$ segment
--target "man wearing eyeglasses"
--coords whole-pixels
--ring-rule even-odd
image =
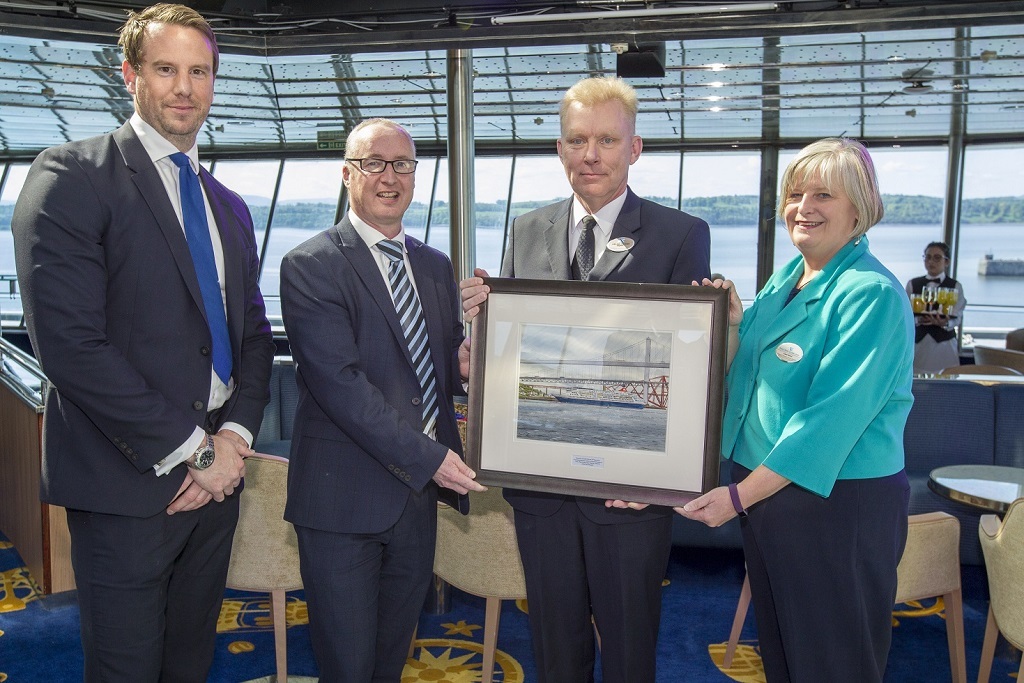
[[[446,256],[404,233],[402,221],[414,193],[415,145],[407,131],[392,121],[373,118],[354,127],[346,142],[343,181],[349,193],[350,209],[343,221],[290,251],[281,265],[281,296],[283,316],[296,366],[299,397],[293,434],[285,518],[296,526],[314,652],[323,681],[399,681],[432,575],[438,498],[467,513],[466,492],[483,490],[461,458],[461,443],[452,406],[453,393],[468,373],[468,346],[464,347],[460,300],[452,266]]]
[[[926,275],[910,279],[905,286],[912,301],[918,300],[922,302],[915,306],[915,340],[914,373],[940,373],[946,368],[959,365],[959,346],[956,329],[961,320],[966,303],[961,284],[946,273],[950,263],[950,248],[945,242],[931,242],[926,246],[923,256]],[[936,293],[941,290],[953,290],[953,304],[939,301]],[[931,294],[929,304],[924,304],[926,294]]]

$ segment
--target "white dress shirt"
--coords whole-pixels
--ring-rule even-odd
[[[130,124],[156,167],[175,213],[184,232],[179,182],[179,169],[169,157],[179,150],[136,113],[130,118]],[[205,430],[197,427],[186,441],[154,466],[158,476],[165,474],[192,456],[205,440]],[[212,411],[224,405],[234,390],[234,379],[226,386],[211,368],[211,378],[208,410]],[[220,234],[216,228],[210,230],[222,302],[226,302],[224,256]],[[222,428],[229,429],[239,434],[251,446],[253,436],[246,428],[236,423],[225,423]],[[187,153],[193,170],[198,174],[198,148],[194,145]],[[208,226],[217,226],[204,189],[203,194]]]

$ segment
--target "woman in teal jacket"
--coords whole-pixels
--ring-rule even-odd
[[[909,487],[904,471],[903,430],[912,403],[913,315],[903,287],[869,251],[866,232],[884,213],[871,158],[861,143],[833,137],[807,145],[791,163],[783,176],[779,212],[800,255],[773,275],[745,314],[730,281],[703,282],[730,289],[730,365],[722,453],[733,460],[733,484],[709,492],[676,511],[715,527],[739,514],[762,659],[768,683],[871,682],[883,679],[891,637],[891,613],[897,585],[896,569],[906,541]]]

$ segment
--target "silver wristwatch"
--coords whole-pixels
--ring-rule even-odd
[[[187,466],[194,470],[204,470],[213,464],[215,457],[215,452],[213,439],[210,434],[206,434],[206,438],[203,443],[190,458],[185,461]]]

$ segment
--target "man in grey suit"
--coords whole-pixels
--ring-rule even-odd
[[[587,683],[593,680],[595,653],[591,617],[601,637],[602,670],[604,683],[654,683],[662,583],[670,551],[672,510],[658,506],[508,489],[503,493],[515,511],[515,525],[526,578],[533,645],[540,683]],[[556,146],[574,194],[571,198],[521,216],[514,221],[501,272],[502,277],[620,281],[689,284],[710,275],[710,238],[708,225],[700,219],[638,197],[627,187],[628,169],[640,156],[643,141],[635,133],[637,99],[633,88],[616,78],[589,78],[568,89],[560,107],[561,134]],[[464,312],[470,321],[488,294],[480,269],[461,283]]]
[[[281,269],[282,311],[297,369],[299,397],[294,426],[285,517],[296,525],[314,651],[322,681],[398,682],[432,575],[438,497],[466,513],[468,490],[483,491],[464,461],[451,399],[468,371],[468,346],[464,346],[459,297],[451,263],[444,254],[405,234],[401,220],[413,197],[416,161],[413,140],[404,128],[386,119],[373,119],[357,125],[347,137],[343,178],[350,197],[350,213],[338,224],[295,248],[284,258]]]
[[[12,219],[18,272],[31,342],[48,380],[43,437],[42,500],[67,508],[81,619],[86,681],[204,681],[211,663],[245,463],[267,404],[274,345],[258,283],[258,253],[251,218],[243,201],[199,166],[196,138],[212,103],[219,54],[211,27],[197,12],[181,5],[158,5],[130,15],[121,32],[124,81],[134,100],[135,114],[116,132],[43,151],[31,167]]]

